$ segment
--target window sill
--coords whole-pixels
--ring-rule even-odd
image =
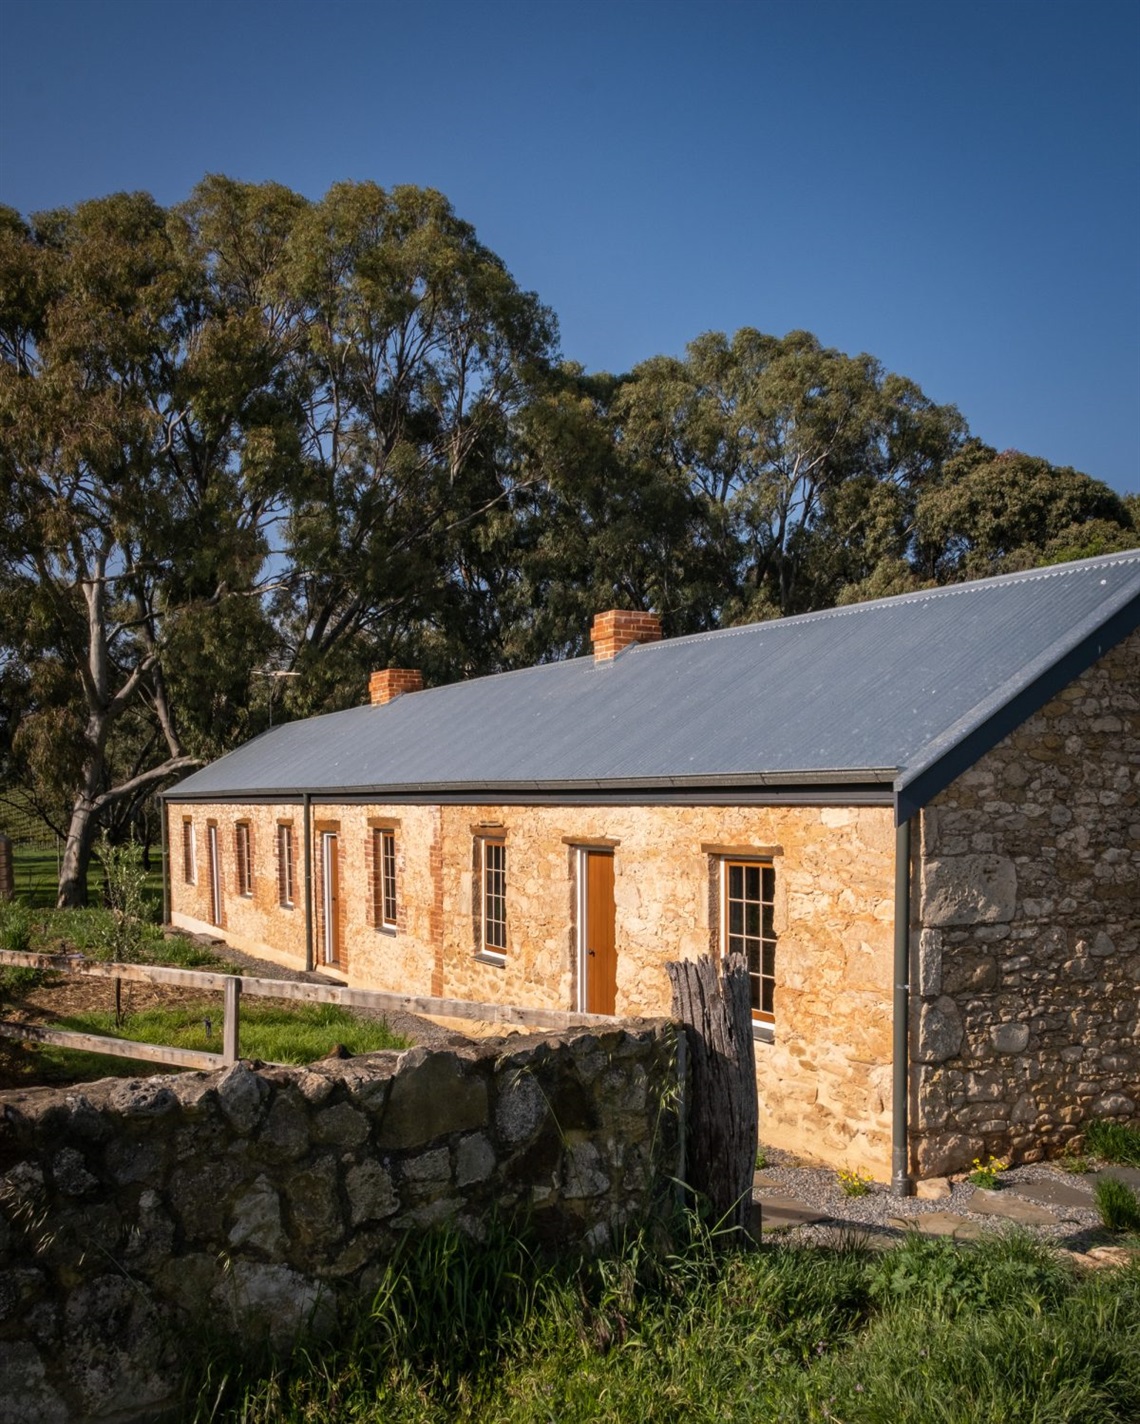
[[[755,1043],[761,1043],[770,1044],[774,1043],[774,1025],[753,1021],[752,1028],[753,1039]]]
[[[477,952],[473,957],[475,962],[488,965],[492,967],[501,968],[505,967],[506,958],[505,954],[496,954],[486,951]]]
[[[388,924],[380,924],[374,926],[376,932],[391,938],[396,938],[398,931],[397,926]]]

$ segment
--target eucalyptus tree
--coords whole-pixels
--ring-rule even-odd
[[[521,291],[503,264],[435,191],[405,186],[387,191],[372,183],[343,183],[303,213],[290,244],[289,278],[304,342],[303,383],[305,479],[293,493],[285,541],[292,578],[274,606],[290,660],[305,673],[291,695],[301,705],[340,700],[371,660],[416,655],[431,643],[448,608],[480,593],[465,584],[461,536],[508,507],[518,475],[511,453],[511,424],[532,390],[546,378],[556,338],[554,317],[533,294]]]
[[[22,668],[28,697],[11,738],[14,763],[44,799],[68,806],[60,904],[81,903],[96,823],[145,796],[212,748],[182,725],[176,692],[190,685],[216,689],[226,664],[194,662],[195,632],[231,600],[245,598],[255,607],[266,551],[265,530],[295,438],[276,375],[283,361],[265,281],[268,254],[250,242],[251,231],[277,228],[280,249],[296,207],[281,190],[243,189],[220,180],[205,184],[184,212],[167,212],[145,194],[121,194],[23,221],[8,209],[0,226],[4,290],[18,295],[0,308],[0,577],[6,594],[2,640]],[[180,638],[188,660],[175,669],[171,651]]]
[[[822,346],[809,332],[793,332],[780,339],[745,327],[731,337],[709,332],[688,345],[684,359],[657,357],[634,368],[615,401],[622,443],[638,455],[672,470],[723,515],[720,555],[724,582],[724,614],[728,619],[786,614],[824,603],[848,574],[819,560],[831,544],[859,547],[868,532],[862,513],[873,505],[877,518],[897,527],[896,541],[906,547],[914,493],[961,441],[965,427],[954,408],[935,406],[912,382],[888,373],[870,355],[851,356]],[[859,496],[845,503],[843,493],[857,485]]]
[[[916,567],[924,576],[944,582],[999,573],[1134,547],[1138,529],[1130,505],[1103,483],[1070,467],[1061,467],[1015,450],[999,452],[979,440],[972,440],[923,492],[916,506]]]

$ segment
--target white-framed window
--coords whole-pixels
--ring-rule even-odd
[[[194,822],[189,818],[184,818],[182,822],[182,838],[183,872],[184,883],[194,886],[197,882],[196,841]]]
[[[295,880],[295,857],[293,828],[292,823],[282,822],[277,825],[277,860],[279,905],[284,908],[294,908]]]
[[[480,950],[485,954],[498,958],[504,957],[507,949],[507,917],[506,906],[507,848],[504,839],[483,838],[480,843]]]
[[[776,881],[774,864],[764,861],[725,857],[720,863],[720,950],[722,955],[733,953],[744,955],[750,979],[752,1017],[755,1024],[772,1025],[774,1021],[776,936],[775,927],[775,903]]]
[[[397,888],[396,832],[392,828],[373,826],[372,831],[372,854],[371,877],[372,901],[372,923],[377,928],[389,931],[396,931],[398,910]]]

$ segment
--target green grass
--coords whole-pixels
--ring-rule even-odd
[[[56,849],[15,845],[13,849],[14,890],[17,899],[32,908],[47,908],[55,905],[58,891],[59,861]],[[162,900],[162,854],[158,846],[151,849],[151,868],[147,875],[144,894],[156,917],[160,915]],[[101,905],[103,880],[101,868],[93,856],[87,879],[89,905]]]
[[[256,1368],[236,1353],[215,1355],[195,1379],[196,1403],[185,1412],[199,1424],[307,1424],[330,1419],[358,1424],[439,1424],[453,1420],[511,1424],[746,1421],[792,1424],[958,1424],[1118,1424],[1140,1417],[1140,1266],[1082,1277],[1048,1248],[1015,1235],[968,1245],[913,1237],[890,1253],[791,1245],[723,1255],[700,1230],[668,1240],[659,1225],[603,1259],[545,1264],[511,1233],[492,1227],[483,1246],[449,1234],[421,1238],[385,1270],[373,1309],[332,1341]]]
[[[324,1056],[340,1043],[352,1054],[407,1047],[407,1041],[392,1032],[384,1021],[361,1018],[333,1004],[278,1005],[272,1002],[245,1000],[240,1007],[240,1056],[282,1063],[302,1064]],[[113,1011],[82,1013],[58,1020],[56,1027],[141,1042],[214,1052],[221,1051],[222,1009],[220,998],[174,1008],[154,1008],[125,1015],[122,1024],[116,1028]]]
[[[1098,1157],[1112,1163],[1140,1166],[1140,1128],[1101,1118],[1090,1120],[1085,1130],[1086,1151]]]
[[[1114,1232],[1140,1232],[1140,1197],[1123,1181],[1108,1177],[1097,1182],[1094,1193],[1095,1204],[1102,1223],[1107,1230]]]

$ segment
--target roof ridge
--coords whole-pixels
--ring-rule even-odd
[[[997,586],[1007,586],[1012,583],[1027,583],[1068,576],[1081,571],[1094,572],[1098,569],[1131,563],[1140,563],[1140,548],[1117,553],[970,580],[960,584],[944,585],[783,617],[759,620],[726,628],[709,630],[637,646],[646,652],[701,640],[712,642],[717,639],[751,633],[763,628],[775,628],[833,619],[871,611],[889,605],[927,601],[987,591]]]

